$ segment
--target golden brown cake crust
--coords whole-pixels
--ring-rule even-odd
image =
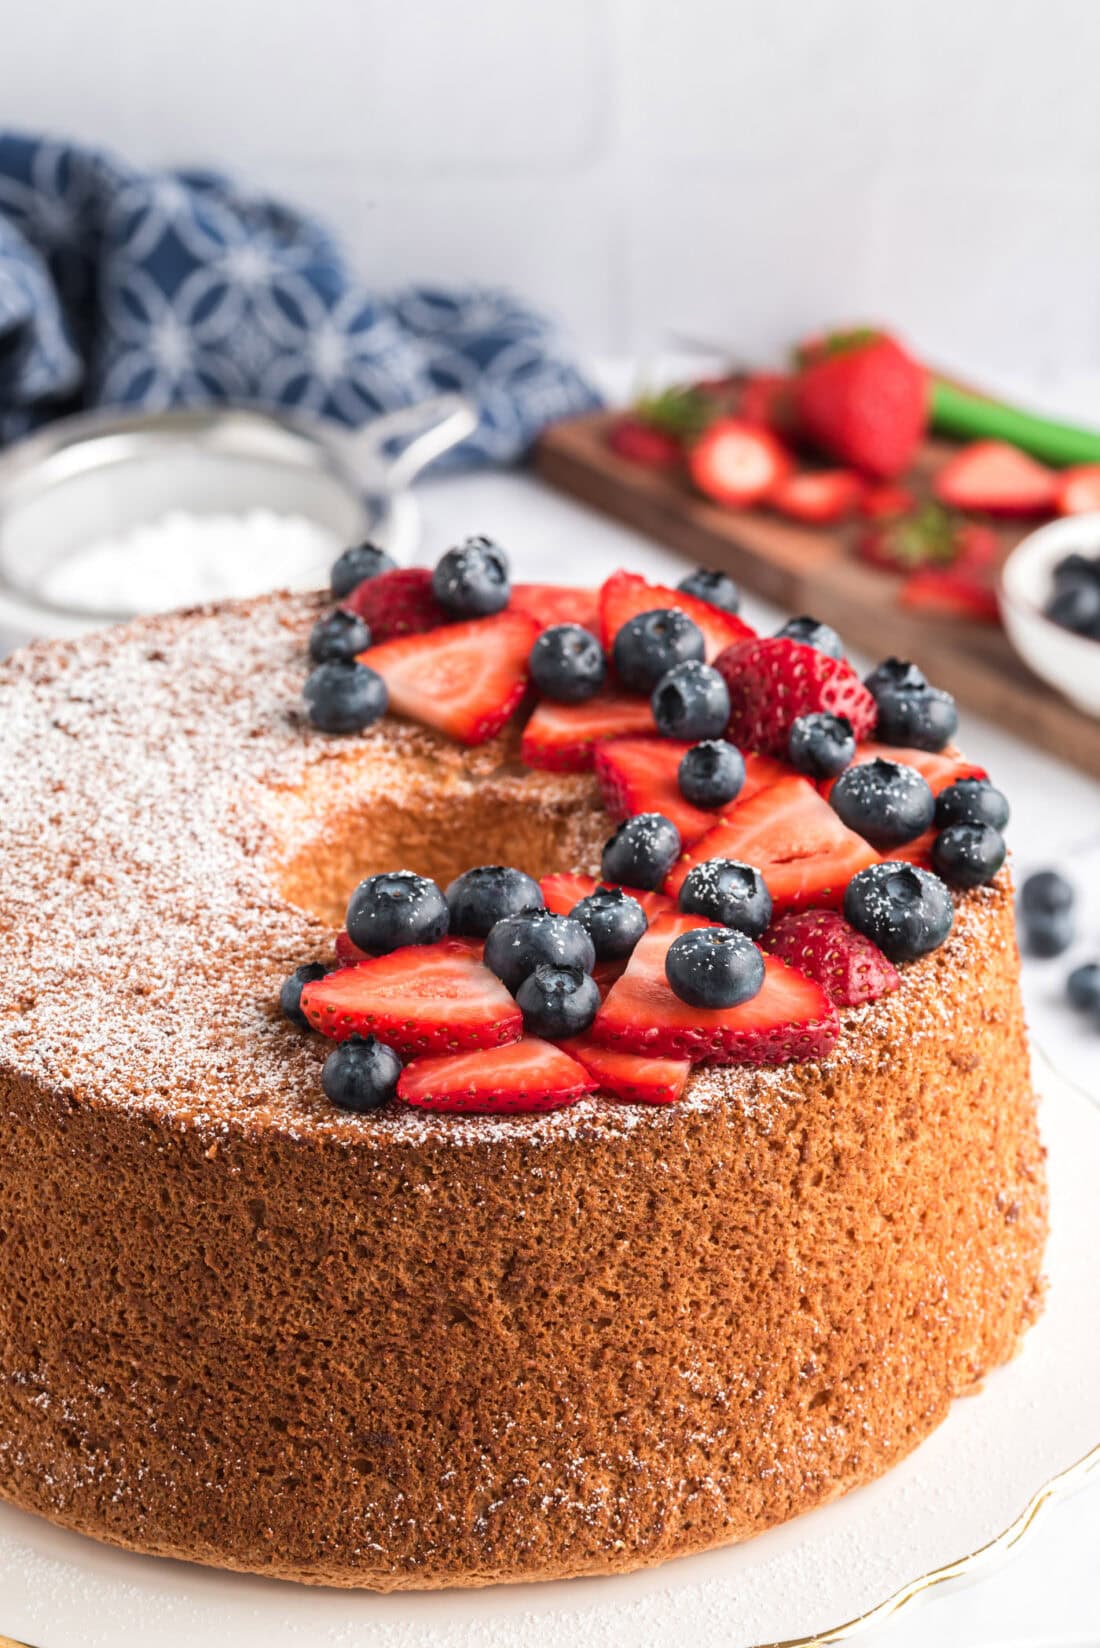
[[[355,876],[401,857],[432,873],[500,857],[536,870],[586,867],[607,826],[589,780],[522,772],[507,741],[470,753],[391,720],[360,740],[322,739],[295,716],[312,598],[278,597],[140,623],[77,643],[33,647],[0,670],[0,767],[6,814],[0,967],[0,1495],[60,1523],[128,1547],[305,1580],[388,1589],[618,1571],[752,1534],[882,1472],[941,1421],[951,1400],[1011,1356],[1039,1304],[1046,1192],[1023,1027],[1008,877],[960,902],[953,936],[878,1004],[845,1012],[836,1054],[819,1065],[697,1072],[679,1106],[654,1110],[593,1097],[562,1113],[501,1118],[337,1112],[319,1093],[322,1046],[278,1017],[278,982],[299,961],[331,954],[332,924]]]

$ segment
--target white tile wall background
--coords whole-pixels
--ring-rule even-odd
[[[880,314],[904,329],[930,357],[1044,378],[1056,368],[1100,366],[1100,4],[1093,0],[461,0],[28,0],[2,0],[0,120],[111,144],[139,161],[222,164],[318,209],[341,230],[366,274],[386,284],[408,277],[507,280],[558,311],[587,349],[651,351],[676,332],[728,342],[747,356],[762,356],[823,319]]]

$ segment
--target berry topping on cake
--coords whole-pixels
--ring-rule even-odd
[[[745,934],[754,940],[762,935],[772,919],[772,900],[763,878],[754,866],[723,858],[713,858],[694,865],[685,878],[679,892],[679,908],[685,914],[693,914]]]
[[[578,968],[544,965],[539,966],[522,981],[515,996],[523,1014],[525,1030],[529,1034],[556,1040],[582,1034],[588,1030],[600,1005],[600,993],[593,978]]]
[[[301,1007],[310,1025],[331,1039],[342,1041],[353,1035],[375,1035],[405,1057],[465,1049],[494,1047],[517,1039],[522,1031],[522,1015],[508,991],[479,958],[477,947],[468,941],[448,938],[433,945],[412,945],[335,972],[304,987]]]
[[[727,735],[740,748],[756,750],[780,759],[787,757],[791,727],[796,719],[809,713],[824,712],[848,718],[857,740],[869,735],[875,724],[875,702],[847,661],[834,659],[807,645],[784,636],[744,641],[727,649],[715,662],[730,692],[731,712]]]
[[[900,974],[879,948],[834,910],[807,910],[786,914],[772,926],[762,941],[765,949],[819,984],[836,1006],[856,1006],[872,1001],[897,988],[901,982]]]
[[[655,726],[648,700],[604,690],[583,704],[563,705],[544,700],[539,703],[524,728],[521,745],[521,758],[528,767],[559,772],[582,772],[593,768],[597,744],[620,735],[654,733]]]
[[[950,893],[940,877],[919,867],[889,860],[872,866],[855,875],[847,888],[843,908],[846,919],[877,946],[893,963],[912,961],[940,946],[950,933],[955,913]]]
[[[844,657],[844,648],[839,634],[830,626],[808,615],[801,615],[788,619],[776,632],[776,637],[790,639],[809,646],[838,661]]]
[[[599,593],[600,636],[606,652],[611,652],[616,635],[631,618],[658,610],[677,610],[692,621],[703,634],[706,662],[713,662],[720,652],[735,642],[751,638],[755,632],[737,616],[687,591],[649,583],[644,577],[619,570],[606,580]]]
[[[512,584],[510,607],[526,613],[537,621],[542,628],[562,624],[576,624],[598,635],[598,593],[596,589],[547,584],[520,584]]]
[[[610,884],[589,875],[556,873],[542,878],[539,884],[548,909],[561,915],[571,915],[576,905],[599,889]],[[676,908],[674,901],[662,893],[631,888],[622,888],[638,902],[650,922],[660,915],[674,913]]]
[[[371,580],[395,567],[393,559],[381,548],[368,541],[345,549],[332,565],[330,576],[331,593],[335,599],[341,600],[364,581]]]
[[[349,937],[346,931],[340,931],[336,936],[334,943],[334,951],[337,964],[341,967],[353,966],[362,961],[370,959],[368,953],[360,949]]]
[[[789,760],[800,773],[815,780],[824,780],[837,776],[850,764],[856,754],[856,743],[849,718],[824,712],[814,712],[800,717],[792,723],[789,739]]]
[[[736,615],[740,609],[741,595],[738,585],[724,572],[704,567],[699,567],[680,580],[677,587],[680,592],[712,605],[729,614]]]
[[[729,859],[756,867],[764,878],[777,915],[808,906],[839,907],[851,876],[877,861],[878,855],[861,836],[846,827],[808,779],[790,776],[738,804],[727,819],[716,825],[686,853],[669,877],[664,890],[675,897],[693,866],[712,858]]]
[[[335,1048],[325,1061],[321,1077],[323,1090],[331,1102],[341,1109],[356,1112],[368,1112],[379,1108],[395,1095],[402,1070],[401,1060],[390,1046],[372,1036],[352,1036]]]
[[[318,664],[334,660],[352,663],[359,654],[371,645],[371,632],[367,624],[353,613],[345,610],[337,610],[318,620],[312,629],[309,642],[309,655],[312,661]]]
[[[445,552],[432,573],[432,590],[439,603],[451,617],[458,619],[476,619],[499,613],[508,605],[510,597],[509,567],[506,552],[486,537],[476,536]]]
[[[452,935],[484,939],[497,922],[509,916],[537,911],[545,907],[538,881],[518,869],[499,865],[473,867],[448,884],[445,895],[450,921],[449,929]]]
[[[503,612],[496,616],[453,624],[434,631],[395,639],[369,649],[361,660],[386,681],[391,710],[444,732],[468,745],[478,745],[495,736],[518,707],[526,689],[528,657],[537,632],[536,622],[520,612]]]
[[[607,671],[606,660],[600,643],[587,628],[567,622],[545,628],[535,641],[530,653],[529,670],[532,683],[542,696],[563,703],[580,703],[592,698],[604,684]]]
[[[962,777],[955,780],[939,790],[936,798],[935,823],[940,830],[957,823],[986,824],[1002,831],[1009,821],[1010,811],[1007,799],[986,778]]]
[[[692,929],[675,938],[668,948],[665,957],[665,974],[673,993],[690,1006],[711,1010],[730,1008],[749,1000],[758,994],[764,983],[764,959],[756,945],[742,933],[727,927],[706,926]]]
[[[398,568],[358,585],[345,602],[346,607],[363,619],[370,629],[375,645],[406,635],[425,633],[448,623],[448,615],[438,602],[432,590],[432,573],[427,568]]]
[[[698,917],[659,917],[640,941],[621,979],[614,984],[594,1021],[592,1037],[604,1045],[639,1054],[672,1056],[723,1063],[775,1064],[825,1057],[834,1045],[840,1027],[834,1009],[820,986],[771,957],[764,957],[764,984],[753,998],[734,1007],[707,1010],[688,1006],[675,995],[665,975],[665,958],[673,940],[699,927]]]
[[[678,781],[681,762],[691,746],[654,736],[616,738],[600,744],[595,751],[595,770],[604,804],[613,819],[619,821],[638,813],[657,812],[668,818],[678,829],[683,844],[690,844],[713,825],[714,817],[685,800]],[[732,755],[740,762],[739,753],[733,750]]]
[[[931,848],[932,869],[951,886],[964,889],[985,885],[992,881],[1004,862],[1006,851],[1004,839],[999,830],[988,824],[963,822],[949,825],[937,834]]]
[[[725,807],[733,803],[744,787],[746,775],[745,760],[737,747],[722,739],[709,739],[694,745],[684,752],[677,763],[677,784],[683,799],[694,809],[711,810]],[[681,835],[686,840],[690,837],[681,827]],[[668,812],[664,806],[657,809]]]
[[[912,841],[930,827],[934,819],[935,803],[930,786],[914,767],[879,758],[848,768],[831,787],[829,801],[842,822],[882,852]]]
[[[647,928],[648,920],[646,913],[638,899],[622,888],[600,885],[579,900],[569,912],[570,917],[581,924],[588,933],[594,946],[597,962],[622,961],[630,955]]]
[[[589,1035],[564,1042],[561,1048],[585,1067],[603,1092],[623,1102],[662,1105],[672,1104],[681,1096],[691,1070],[691,1061],[669,1057],[650,1057],[602,1046]]]
[[[958,726],[958,717],[954,700],[950,694],[930,686],[920,669],[908,662],[891,657],[878,666],[867,678],[865,683],[875,700],[877,712],[876,733],[882,742],[934,752],[941,751],[953,738]]]
[[[582,924],[546,909],[507,917],[492,928],[485,942],[484,965],[501,980],[514,995],[522,981],[542,965],[560,968],[572,968],[590,974],[597,958],[592,940]]]
[[[529,1035],[508,1045],[480,1052],[418,1059],[404,1068],[398,1083],[398,1097],[410,1106],[429,1110],[465,1113],[507,1113],[548,1111],[574,1104],[598,1084],[584,1066],[550,1043]]]
[[[386,712],[388,705],[387,683],[376,670],[361,662],[332,660],[317,666],[309,676],[303,690],[303,697],[311,723],[324,733],[347,734],[364,730],[376,722]]]
[[[283,983],[280,990],[279,1001],[280,1010],[285,1017],[301,1029],[309,1029],[309,1023],[301,1009],[301,997],[304,986],[326,976],[327,969],[321,963],[308,963],[298,967]]]
[[[688,617],[677,609],[665,608],[647,611],[629,618],[615,635],[612,647],[612,658],[617,678],[628,691],[650,694],[663,676],[676,664],[690,660],[702,662],[704,655],[703,631]]]
[[[635,888],[656,890],[662,886],[681,852],[682,842],[676,826],[663,814],[651,812],[634,815],[623,822],[605,844],[601,861],[601,872],[605,880]]]
[[[433,944],[448,933],[448,908],[442,892],[434,881],[407,869],[373,875],[360,882],[349,900],[346,917],[346,934],[356,947],[369,955],[384,954],[404,946]]]
[[[694,742],[720,737],[725,730],[729,716],[729,695],[724,679],[714,667],[693,660],[675,665],[661,677],[651,695],[651,706],[658,731],[667,738]]]

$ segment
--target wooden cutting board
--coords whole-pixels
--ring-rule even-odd
[[[952,692],[958,701],[1014,733],[1100,778],[1100,722],[1076,709],[1028,669],[998,627],[964,619],[936,618],[900,607],[896,598],[901,579],[860,562],[851,552],[858,526],[827,528],[803,526],[766,511],[733,511],[710,503],[693,492],[683,477],[647,469],[621,458],[607,446],[606,433],[617,414],[604,412],[554,425],[541,437],[535,452],[535,468],[549,484],[682,553],[689,561],[727,571],[736,581],[791,614],[808,613],[834,626],[851,646],[876,659],[891,654],[916,660],[935,684]],[[948,444],[929,440],[913,470],[917,491],[951,451]],[[1024,534],[1021,528],[1002,532],[1005,552]]]

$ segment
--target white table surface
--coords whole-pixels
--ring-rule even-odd
[[[1061,1000],[1064,977],[1073,961],[1100,954],[1100,784],[964,710],[959,740],[969,756],[985,764],[1014,809],[1008,834],[1019,876],[1048,864],[1064,868],[1077,883],[1081,913],[1079,942],[1069,956],[1046,962],[1024,961],[1024,987],[1031,1031],[1063,1072],[1100,1097],[1100,1026],[1080,1022]],[[991,1577],[904,1611],[868,1640],[887,1648],[992,1648],[1010,1644],[1100,1644],[1100,1484],[1095,1484],[1071,1500],[1048,1509],[1003,1567]],[[528,475],[491,473],[431,480],[418,490],[425,522],[420,560],[433,561],[448,545],[471,533],[486,533],[508,548],[516,580],[595,584],[619,564],[674,583],[686,568],[676,556],[624,527],[580,507]],[[787,616],[749,595],[743,607],[748,620],[768,631]],[[1100,1441],[1100,1392],[1096,1393]]]

